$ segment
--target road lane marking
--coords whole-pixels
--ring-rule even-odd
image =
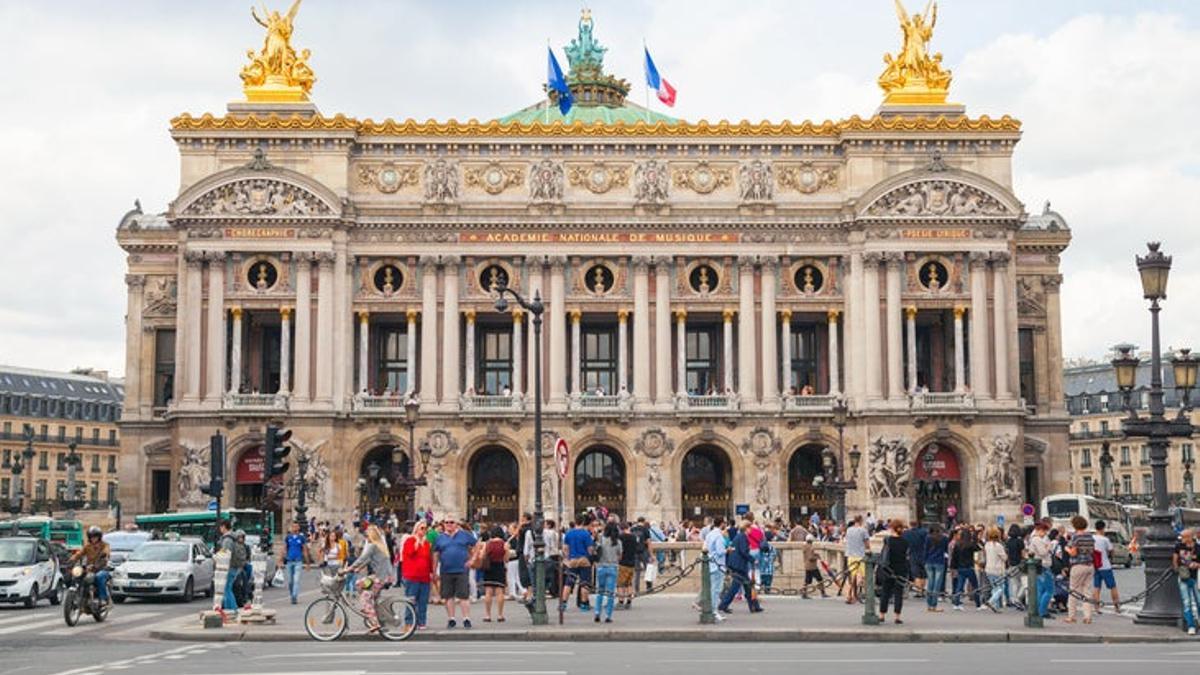
[[[906,663],[928,663],[931,659],[887,658],[870,659],[864,658],[827,658],[819,659],[805,658],[803,663],[846,664]],[[796,659],[756,659],[752,658],[730,659],[719,659],[703,658],[701,662],[706,663],[795,663]],[[656,663],[697,663],[697,659],[658,659]]]
[[[365,651],[361,650],[352,652],[316,652],[273,654],[252,657],[256,660],[301,658],[318,660],[327,659],[372,659],[380,657],[419,656],[453,656],[468,653],[490,656],[504,656],[508,655],[527,656],[545,655],[550,656],[574,656],[576,652],[568,651],[540,651],[536,650],[514,651],[503,651],[461,650],[457,649],[453,651],[407,650],[403,651]]]
[[[16,633],[63,623],[64,621],[60,616],[53,619],[48,619],[31,623],[28,623],[0,628],[0,635]]]
[[[133,665],[141,665],[145,662],[155,660],[171,654],[190,652],[202,652],[208,650],[211,646],[200,644],[193,644],[160,652],[94,665],[59,672],[52,675],[88,675],[109,668]]]
[[[104,622],[98,623],[93,622],[91,625],[79,626],[74,628],[66,627],[46,632],[42,635],[52,636],[71,635],[80,632],[92,631],[111,626],[120,625],[159,616],[163,613],[160,612],[137,612],[113,617]]]

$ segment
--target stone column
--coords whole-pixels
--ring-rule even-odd
[[[665,257],[655,260],[655,360],[655,395],[654,400],[656,405],[665,406],[669,404],[671,397],[671,346],[670,293],[671,281],[669,263]]]
[[[330,252],[320,252],[318,256],[318,277],[316,369],[316,392],[315,401],[323,405],[332,404],[333,382],[334,330],[335,326],[334,315],[335,310],[334,303],[333,273],[334,255]]]
[[[357,391],[370,393],[369,366],[369,312],[361,309],[358,313],[358,332],[359,342],[358,346]]]
[[[898,401],[904,398],[901,322],[902,318],[901,301],[901,277],[903,258],[900,253],[888,253],[886,257],[886,311],[888,398],[894,401]]]
[[[970,291],[971,296],[969,340],[970,358],[970,385],[974,396],[978,399],[991,396],[989,371],[987,327],[987,293],[986,270],[987,252],[971,252],[969,256]]]
[[[831,309],[827,311],[828,335],[828,359],[829,385],[829,394],[840,395],[841,391],[840,374],[840,359],[839,328],[838,324],[839,310]]]
[[[353,359],[354,345],[353,339],[354,329],[354,320],[349,279],[350,261],[347,251],[345,233],[334,231],[334,257],[332,291],[333,349],[330,360],[332,393],[331,398],[333,407],[338,410],[343,408],[354,377]]]
[[[780,391],[785,396],[790,394],[793,384],[792,375],[791,330],[792,309],[785,309],[780,311],[780,348],[781,360]]]
[[[511,389],[514,396],[519,395],[523,390],[523,377],[524,373],[523,364],[523,310],[519,307],[512,309],[512,335],[511,352],[512,358]]]
[[[242,364],[242,307],[235,306],[230,309],[232,323],[230,343],[230,378],[229,389],[230,393],[239,393],[241,386]]]
[[[764,404],[777,406],[779,401],[778,373],[779,375],[776,323],[776,293],[778,269],[778,259],[773,256],[763,256],[761,260],[761,337],[762,359],[762,397]]]
[[[882,338],[880,328],[880,312],[878,270],[882,254],[875,252],[863,254],[864,267],[863,274],[863,294],[862,307],[864,318],[865,371],[866,379],[866,396],[868,400],[876,400],[882,397],[881,366]]]
[[[618,309],[618,374],[617,393],[623,390],[628,391],[627,368],[628,370],[627,355],[627,330],[628,310],[624,309]],[[636,334],[636,325],[643,322],[639,320],[635,322],[635,332]]]
[[[738,390],[743,404],[753,404],[758,400],[757,371],[757,343],[754,322],[754,262],[752,256],[742,256],[739,260],[739,320],[738,329],[739,333],[738,346]]]
[[[295,378],[293,392],[293,399],[303,402],[309,401],[310,395],[311,326],[311,254],[299,254],[296,261],[297,274],[296,285],[297,289],[295,319]]]
[[[420,363],[420,380],[419,389],[422,406],[427,408],[437,402],[438,345],[437,326],[437,257],[433,255],[423,255],[420,260],[422,267],[422,293]]]
[[[280,339],[280,387],[278,393],[286,395],[290,393],[291,383],[291,321],[292,307],[283,305],[280,309],[281,328]]]
[[[557,256],[550,259],[550,300],[544,316],[548,319],[548,328],[550,344],[549,375],[549,404],[562,407],[566,402],[566,345],[567,339],[565,302],[564,273],[566,262],[565,257]]]
[[[849,256],[849,275],[844,293],[845,319],[843,326],[843,340],[846,352],[845,388],[850,397],[861,401],[865,394],[865,374],[866,348],[863,342],[864,338],[863,301],[863,279],[864,271],[863,254],[855,252]]]
[[[461,373],[460,369],[459,280],[459,262],[457,256],[443,256],[443,296],[442,362],[442,385],[441,402],[447,406],[457,406],[460,391]]]
[[[918,386],[917,379],[917,373],[916,324],[915,319],[918,311],[916,306],[909,306],[905,308],[907,343],[907,391],[910,393],[916,392]]]
[[[546,299],[543,272],[544,256],[530,256],[528,260],[529,282],[529,294],[531,298],[539,294],[545,303]],[[531,397],[536,390],[534,381],[536,348],[532,320],[530,315],[529,336],[527,340],[525,365],[528,375],[526,379],[525,390]],[[546,346],[549,329],[544,322],[541,337],[541,351],[543,383],[549,370],[547,363],[549,349]],[[545,400],[548,387],[543,387],[543,400]],[[543,322],[550,317],[548,313],[543,315]]]
[[[582,312],[578,309],[572,309],[570,313],[571,327],[571,345],[570,349],[571,369],[571,381],[570,392],[574,395],[580,394],[582,390],[581,373],[581,320]]]
[[[187,377],[184,392],[184,400],[190,403],[198,403],[200,398],[201,363],[202,353],[201,347],[202,339],[201,331],[202,289],[201,267],[204,255],[198,251],[186,251],[185,256],[187,264],[186,288],[187,296],[187,312],[185,320],[186,368]]]
[[[649,316],[649,260],[643,256],[633,258],[634,278],[634,317],[633,334],[634,362],[633,366],[634,384],[632,393],[635,398],[635,403],[642,404],[650,401],[650,345]],[[622,339],[620,345],[622,350],[626,348],[626,342]],[[624,380],[627,376],[623,369],[620,377]]]
[[[225,340],[224,308],[225,252],[210,252],[206,254],[209,263],[208,291],[206,385],[205,399],[208,404],[219,407],[224,390],[224,372]]]
[[[734,367],[733,330],[733,319],[737,311],[729,308],[722,311],[723,327],[723,368],[724,378],[722,395],[734,391],[735,386]],[[708,392],[697,392],[703,394]]]
[[[954,326],[954,370],[955,392],[960,393],[964,391],[965,379],[963,324],[963,315],[966,309],[960,305],[953,308]]]
[[[465,343],[464,347],[465,375],[463,387],[464,391],[471,390],[481,393],[477,387],[476,370],[475,328],[476,314],[475,309],[468,309],[463,312],[465,323]],[[486,393],[496,395],[501,393],[500,391]]]
[[[687,313],[685,309],[680,308],[675,311],[677,328],[676,343],[676,366],[677,396],[683,398],[688,396],[686,374],[686,321]]]
[[[1061,313],[1060,287],[1063,278],[1061,274],[1045,275],[1041,278],[1046,300],[1047,324],[1047,340],[1045,377],[1047,381],[1049,397],[1046,403],[1052,412],[1061,413],[1065,412],[1065,400],[1063,396]]]
[[[125,279],[127,287],[126,336],[126,382],[125,387],[126,399],[129,403],[123,410],[123,417],[145,416],[144,410],[150,410],[153,404],[153,368],[146,369],[143,365],[146,361],[142,353],[142,319],[144,300],[145,275],[137,274],[126,274]],[[143,382],[148,373],[151,395],[142,401]],[[149,406],[143,405],[149,401]]]
[[[407,309],[406,314],[407,331],[406,348],[406,390],[405,394],[416,391],[417,355],[417,335],[416,322],[420,311],[413,309]]]
[[[993,269],[993,325],[994,331],[993,342],[994,346],[996,395],[997,399],[1006,400],[1011,398],[1010,386],[1009,357],[1010,338],[1008,328],[1008,315],[1009,291],[1007,281],[1007,264],[1010,255],[1006,252],[995,252],[991,254]]]
[[[176,303],[175,326],[176,334],[174,356],[175,360],[174,377],[174,385],[170,405],[175,406],[181,404],[186,390],[187,370],[187,308],[188,304],[187,291],[187,252],[185,251],[178,256],[176,263]],[[183,252],[186,241],[186,233],[181,232],[181,242],[178,249]]]

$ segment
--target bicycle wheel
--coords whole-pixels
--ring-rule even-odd
[[[413,635],[417,627],[415,607],[411,602],[403,598],[384,599],[379,605],[378,616],[381,626],[381,635],[386,639],[392,641],[404,641]]]
[[[349,618],[344,607],[338,603],[328,598],[319,598],[311,603],[305,611],[304,622],[306,631],[312,639],[325,642],[337,640],[345,633],[348,625]]]

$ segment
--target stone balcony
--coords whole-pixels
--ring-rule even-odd
[[[825,416],[832,414],[833,407],[839,399],[839,395],[833,394],[823,394],[821,395],[785,395],[782,400],[782,411],[785,415],[794,416],[814,415]]]
[[[573,416],[625,417],[632,414],[634,407],[634,397],[628,393],[613,395],[582,393],[584,394],[572,394],[568,401],[568,412]]]
[[[909,395],[910,408],[914,411],[931,412],[952,411],[973,411],[976,407],[974,396],[968,392],[917,392]]]
[[[459,395],[459,411],[463,416],[482,417],[503,417],[520,416],[525,413],[526,398],[521,394],[497,395],[471,394]]]
[[[739,394],[733,393],[728,394],[684,395],[677,396],[675,400],[675,408],[677,413],[683,416],[712,414],[717,415],[740,411],[741,400]]]
[[[289,408],[289,396],[285,393],[237,393],[231,392],[225,394],[222,399],[222,410],[228,410],[246,412],[287,412]]]

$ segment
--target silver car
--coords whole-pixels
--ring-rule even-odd
[[[189,603],[199,592],[211,598],[214,593],[214,561],[203,544],[187,541],[151,541],[143,544],[133,551],[126,560],[114,570],[112,578],[114,602],[122,602],[129,597],[152,597],[173,596]]]

